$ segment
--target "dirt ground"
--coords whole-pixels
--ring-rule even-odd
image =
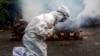
[[[48,45],[48,56],[100,56],[100,27],[96,28],[85,28],[83,29],[84,33],[84,35],[83,40],[76,40],[78,41],[72,40],[61,40],[57,41],[59,40],[53,41],[55,40],[51,41],[46,41]],[[19,46],[23,46],[23,45],[21,41],[9,41],[9,39],[11,36],[11,35],[10,31],[6,30],[2,32],[0,30],[0,56],[12,56],[12,51],[13,47]]]

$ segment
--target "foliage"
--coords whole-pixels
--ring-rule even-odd
[[[9,5],[9,0],[0,0],[0,25],[4,25],[6,22],[8,18],[9,20],[9,16],[10,14],[8,9]]]

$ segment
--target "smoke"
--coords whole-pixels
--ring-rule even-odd
[[[82,11],[84,7],[83,2],[82,0],[42,0],[44,1],[40,0],[19,0],[21,6],[23,18],[28,22],[32,21],[30,20],[32,19],[36,16],[40,15],[41,14],[47,13],[52,11],[57,10],[58,7],[62,5],[63,5],[67,6],[70,10],[71,11],[71,15],[70,19],[75,19],[73,18],[77,17],[78,14]],[[81,4],[81,5],[80,6],[80,4]]]
[[[23,18],[28,22],[29,22],[33,19],[35,18],[33,17],[40,15],[41,14],[48,13],[52,11],[57,10],[58,7],[62,5],[64,5],[68,7],[71,13],[71,15],[69,19],[70,20],[67,20],[63,23],[61,23],[57,24],[56,28],[59,30],[64,28],[67,29],[73,29],[81,27],[80,26],[81,24],[81,26],[86,24],[89,25],[92,23],[93,25],[94,23],[97,24],[99,23],[93,21],[97,21],[100,22],[100,20],[98,20],[96,19],[100,19],[100,0],[19,0],[20,2],[21,7],[22,11]],[[95,18],[96,20],[94,20]]]
[[[64,22],[59,22],[59,23],[55,25],[55,30],[59,32],[60,31],[74,31],[79,30],[80,26],[80,24],[72,20],[69,19],[67,20],[63,23]]]
[[[25,21],[30,22],[32,18],[33,20],[34,16],[36,16],[42,13],[43,9],[42,4],[39,3],[39,2],[32,0],[19,0],[20,2],[21,7],[22,11],[22,15],[25,20]]]
[[[78,17],[85,16],[83,17],[87,16],[90,17],[94,17],[98,15],[100,15],[100,0],[84,0],[85,8],[79,15]]]
[[[82,26],[94,26],[92,25],[98,26],[99,23],[100,25],[100,0],[84,0],[85,7],[83,11],[78,15],[78,17],[81,21],[80,22]]]
[[[25,20],[26,21],[29,23],[33,18],[34,20],[34,17],[40,15],[41,14],[48,13],[52,11],[57,10],[57,9],[59,6],[64,5],[68,7],[71,13],[71,15],[69,19],[72,19],[70,20],[65,21],[67,22],[62,23],[58,23],[56,27],[57,30],[60,30],[64,28],[68,30],[69,29],[73,30],[72,29],[77,27],[75,26],[80,24],[79,23],[77,24],[75,23],[80,21],[78,20],[76,20],[78,14],[83,10],[84,6],[83,1],[81,0],[42,0],[44,1],[40,0],[19,0],[20,3],[18,4],[21,5],[22,13],[23,17]]]
[[[84,6],[83,6],[83,11],[80,10],[80,12],[76,10],[77,12],[79,12],[79,13],[73,16],[72,14],[71,18],[68,20],[65,21],[63,24],[62,23],[60,23],[56,25],[56,28],[57,30],[61,30],[65,28],[65,30],[72,30],[73,31],[73,30],[76,30],[79,29],[80,27],[82,27],[82,26],[89,26],[90,27],[90,26],[95,26],[96,27],[96,26],[100,26],[100,0],[83,0],[83,2],[84,4],[83,4]],[[73,7],[73,9],[76,9]],[[82,4],[80,4],[82,6]],[[75,12],[73,14],[75,14]],[[76,8],[78,8],[76,7]],[[75,5],[76,6],[76,5]],[[80,6],[79,7],[80,7]],[[74,16],[75,16],[75,17]],[[77,16],[77,17],[76,17]],[[66,26],[66,27],[65,27]]]

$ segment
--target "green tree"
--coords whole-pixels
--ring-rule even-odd
[[[8,18],[9,20],[9,14],[10,16],[8,8],[9,6],[9,0],[0,0],[0,28],[5,26],[5,23],[6,25]]]

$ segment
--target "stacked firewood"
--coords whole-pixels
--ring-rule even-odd
[[[81,35],[82,30],[79,30],[71,32],[63,31],[59,32],[52,34],[54,35],[49,35],[47,36],[47,40],[50,39],[71,39],[78,40],[82,39],[82,33]]]
[[[17,23],[19,24],[16,24],[13,28],[12,26],[11,32],[12,36],[11,34],[12,38],[11,36],[10,40],[21,40],[23,36],[25,27],[27,26],[25,25],[24,25]]]

